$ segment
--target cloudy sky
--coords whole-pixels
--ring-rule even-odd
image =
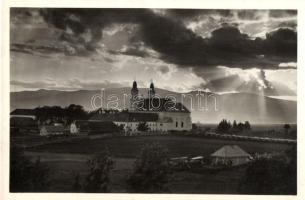
[[[11,91],[46,89],[69,90],[112,88],[131,86],[133,80],[137,80],[139,87],[147,87],[152,79],[156,87],[178,92],[186,92],[191,90],[202,89],[220,93],[231,92],[251,92],[271,96],[296,96],[297,52],[297,12],[293,10],[197,10],[111,9],[49,9],[11,8],[10,32],[11,54]]]

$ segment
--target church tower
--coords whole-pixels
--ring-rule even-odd
[[[139,91],[137,87],[137,83],[135,80],[133,83],[133,86],[131,90],[131,94],[130,105],[130,109],[132,110],[136,110],[137,106],[136,105],[137,98],[138,100]]]
[[[148,98],[150,98],[150,99],[154,97],[155,95],[155,90],[153,82],[151,82],[150,87],[148,93]]]

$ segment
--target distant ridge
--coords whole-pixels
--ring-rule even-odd
[[[231,120],[243,121],[248,120],[253,123],[296,123],[297,119],[297,102],[287,100],[271,98],[249,93],[228,93],[219,95],[212,93],[207,93],[213,96],[213,98],[208,98],[208,102],[201,102],[201,105],[205,106],[204,109],[198,107],[198,91],[193,91],[186,93],[179,93],[157,88],[156,93],[162,97],[169,95],[176,97],[178,102],[184,101],[182,102],[187,108],[191,110],[191,103],[193,104],[192,117],[192,121],[195,122],[199,121],[205,123],[217,123],[224,118]],[[10,95],[11,100],[10,105],[11,111],[17,108],[34,108],[40,106],[55,106],[53,105],[64,107],[70,104],[78,104],[83,106],[87,110],[92,110],[91,103],[91,97],[102,92],[99,90],[86,90],[68,91],[50,90],[40,89],[42,90],[32,91],[11,92]],[[106,96],[110,94],[118,95],[120,99],[118,103],[121,109],[123,106],[123,94],[130,94],[130,87],[125,87],[121,88],[105,89]],[[145,96],[147,95],[147,88],[139,88],[139,92]],[[129,98],[125,96],[125,103],[127,107],[129,104]],[[189,97],[190,95],[194,97],[191,101]],[[182,98],[182,94],[184,94],[185,98]],[[217,102],[215,111],[215,101]]]

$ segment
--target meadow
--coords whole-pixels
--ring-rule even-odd
[[[29,151],[43,152],[60,153],[94,154],[102,151],[107,147],[113,156],[123,158],[133,158],[137,156],[143,145],[156,142],[168,148],[169,154],[171,157],[182,156],[206,156],[212,153],[224,145],[238,145],[247,152],[251,154],[258,153],[265,153],[280,152],[284,151],[292,145],[286,144],[249,141],[239,141],[219,139],[204,138],[188,136],[166,135],[161,136],[143,136],[121,137],[116,137],[97,139],[83,138],[42,145],[26,149]]]
[[[128,192],[127,188],[126,179],[132,170],[133,164],[143,145],[149,143],[156,142],[167,147],[170,157],[185,156],[207,156],[215,151],[224,145],[238,145],[249,153],[280,152],[287,150],[292,144],[269,143],[250,141],[238,141],[202,138],[188,136],[166,135],[161,136],[144,136],[122,137],[116,137],[100,139],[91,139],[87,138],[77,139],[32,147],[26,149],[26,155],[34,159],[39,157],[43,163],[47,165],[50,169],[50,186],[46,192],[72,192],[72,187],[76,174],[80,174],[80,179],[84,180],[87,172],[86,161],[94,154],[104,150],[106,146],[111,153],[115,164],[110,177],[110,191],[115,193]],[[215,173],[196,173],[188,171],[184,171],[174,172],[168,185],[169,193],[202,193],[206,194],[210,193],[215,194],[238,194],[239,183],[245,172],[246,166],[219,171]]]

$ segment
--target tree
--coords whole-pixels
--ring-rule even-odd
[[[69,124],[73,121],[75,120],[86,119],[88,114],[84,109],[83,106],[79,105],[71,104],[69,106],[65,108],[65,112],[68,119],[67,118],[67,123]]]
[[[35,114],[38,120],[39,121],[43,124],[48,123],[59,122],[63,123],[68,124],[75,120],[86,119],[90,116],[89,115],[84,109],[81,105],[78,105],[72,104],[68,106],[64,108],[63,108],[59,106],[47,106],[39,107],[35,108]]]
[[[289,129],[291,128],[289,124],[284,124],[283,128],[284,128],[286,134],[288,134]]]
[[[198,128],[197,124],[193,123],[192,124],[192,130],[194,131],[198,130]]]
[[[134,164],[134,168],[132,173],[128,176],[127,182],[132,192],[150,193],[159,192],[165,192],[169,190],[166,186],[169,180],[171,172],[171,168],[169,162],[168,152],[166,148],[158,144],[154,143],[152,144],[145,145],[142,149],[140,154],[137,158]]]
[[[235,130],[237,129],[237,123],[235,119],[233,122],[232,128]]]
[[[237,124],[237,129],[240,133],[241,132],[243,131],[245,127],[243,123],[241,123],[241,122]]]
[[[225,119],[223,119],[219,124],[216,130],[218,133],[228,133],[232,127],[231,123]]]
[[[149,128],[146,122],[142,122],[138,124],[137,130],[140,131],[144,131],[144,132],[149,130]]]
[[[12,147],[10,151],[10,192],[45,192],[49,185],[49,169],[39,161],[41,160],[37,159],[34,163],[26,157],[21,149],[14,147]]]
[[[119,132],[124,132],[125,125],[124,124],[120,124],[118,127]]]
[[[251,130],[251,126],[249,121],[245,121],[244,126],[245,130]]]
[[[86,178],[86,182],[84,186],[84,190],[87,192],[108,192],[109,190],[108,186],[110,181],[109,175],[111,170],[113,169],[113,165],[114,163],[108,150],[109,149],[105,149],[104,151],[96,155],[91,159],[90,158],[87,162],[88,168],[88,174]]]

